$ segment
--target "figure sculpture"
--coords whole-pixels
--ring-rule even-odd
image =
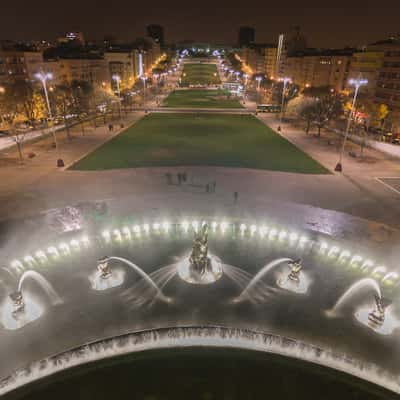
[[[13,318],[17,320],[24,312],[25,310],[25,304],[23,296],[21,292],[17,291],[12,293],[9,296],[13,304],[13,309],[12,314]]]
[[[112,272],[109,266],[108,259],[108,257],[104,257],[98,261],[98,263],[97,267],[99,272],[100,272],[100,276],[102,279],[106,279],[110,277],[112,274]]]
[[[208,256],[208,224],[203,224],[199,235],[195,238],[193,243],[192,252],[190,256],[189,261],[194,272],[195,272],[201,276],[205,274],[209,270],[210,264],[210,260]]]
[[[390,303],[389,301],[385,300],[379,296],[375,294],[375,306],[374,310],[369,313],[368,318],[368,322],[372,328],[377,328],[381,326],[382,326],[385,320],[385,311],[388,306]]]
[[[299,277],[301,269],[303,268],[301,264],[301,258],[288,262],[291,269],[291,270],[288,276],[288,279],[297,283],[299,283],[300,279]]]

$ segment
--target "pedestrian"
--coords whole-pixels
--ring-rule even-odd
[[[215,194],[216,188],[216,180],[214,180],[213,183],[213,188],[212,190]]]
[[[112,130],[112,126],[110,123],[108,126],[109,132],[113,131]]]
[[[236,204],[238,200],[238,192],[235,191],[234,194],[234,203]]]
[[[210,191],[210,186],[207,182],[206,187],[206,192],[209,193]]]
[[[178,173],[177,176],[178,180],[178,184],[181,185],[182,181],[182,178],[181,173]]]
[[[281,128],[280,124],[277,128],[277,131],[280,132],[281,132]]]
[[[182,181],[185,182],[187,181],[187,176],[186,172],[183,172],[182,175]]]

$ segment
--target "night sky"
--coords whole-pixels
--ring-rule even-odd
[[[275,42],[279,33],[299,24],[308,40],[308,45],[315,47],[338,47],[348,45],[362,45],[400,32],[400,0],[336,0],[332,1],[320,0],[293,0],[273,1],[261,0],[241,1],[237,6],[238,0],[227,1],[193,0],[121,0],[117,1],[73,0],[60,1],[52,0],[6,0],[1,2],[0,13],[0,39],[54,39],[70,30],[83,31],[87,39],[101,39],[107,34],[111,34],[121,39],[131,40],[144,35],[146,24],[155,23],[164,25],[167,42],[184,39],[218,42],[236,42],[238,27],[242,25],[253,25],[256,29],[256,40],[260,42]]]

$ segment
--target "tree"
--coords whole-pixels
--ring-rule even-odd
[[[306,134],[308,134],[310,130],[311,125],[313,122],[315,118],[315,105],[313,100],[311,99],[305,98],[301,103],[299,107],[298,112],[301,118],[305,120],[307,124],[306,129]]]
[[[52,97],[56,106],[55,115],[61,115],[63,118],[68,140],[71,140],[69,121],[69,116],[75,112],[75,104],[72,92],[72,89],[70,85],[66,83],[58,85],[52,93]]]
[[[389,114],[389,110],[388,106],[384,104],[380,104],[378,110],[378,118],[380,122],[381,128],[382,130],[383,128],[383,127]]]
[[[297,84],[293,83],[287,83],[286,86],[285,91],[283,95],[283,109],[282,111],[284,115],[288,103],[299,95],[299,88]],[[281,104],[282,102],[282,93],[284,85],[284,83],[280,81],[274,83],[272,91],[272,100],[277,104]]]
[[[39,89],[31,84],[31,83],[24,80],[17,80],[9,83],[6,87],[4,93],[4,103],[9,113],[14,114],[16,119],[26,120],[32,123],[36,120],[45,117],[47,114],[47,110],[44,97]]]
[[[321,129],[327,125],[330,121],[339,117],[343,112],[342,103],[338,95],[330,93],[330,94],[319,97],[304,97],[303,104],[300,108],[300,116],[307,121],[307,134],[312,123],[318,127],[318,138],[321,134]]]

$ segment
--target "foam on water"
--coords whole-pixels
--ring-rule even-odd
[[[315,346],[304,342],[281,336],[241,329],[212,326],[208,327],[179,327],[145,331],[128,334],[88,344],[73,350],[65,352],[31,364],[25,368],[16,371],[0,382],[0,396],[19,387],[72,367],[91,362],[139,351],[183,347],[203,347],[236,348],[271,353],[315,363],[347,373],[383,387],[400,394],[400,379],[375,365],[351,358],[345,355]]]

